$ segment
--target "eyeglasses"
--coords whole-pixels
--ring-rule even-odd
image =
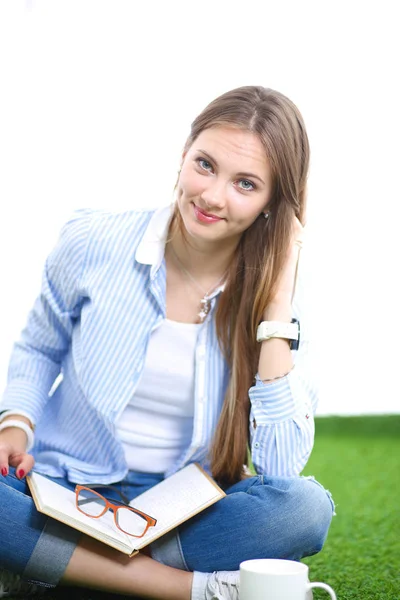
[[[116,501],[111,501],[89,487],[76,485],[75,491],[76,495],[76,508],[82,513],[89,517],[98,518],[104,515],[108,510],[112,510],[114,514],[114,520],[116,527],[126,534],[131,536],[140,538],[144,536],[149,528],[156,525],[157,520],[146,514],[122,502]],[[109,486],[95,486],[98,487],[111,487]]]

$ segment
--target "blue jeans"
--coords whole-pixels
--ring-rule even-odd
[[[334,510],[334,505],[329,493],[314,478],[296,477],[291,478],[259,476],[248,478],[226,489],[227,496],[151,545],[152,557],[161,563],[184,570],[209,572],[217,570],[237,570],[241,561],[254,558],[284,558],[297,560],[320,551],[326,538]],[[58,583],[81,536],[79,532],[36,511],[25,480],[18,481],[12,469],[7,477],[0,476],[0,503],[1,509],[0,532],[0,567],[19,573],[24,578],[50,587]],[[160,474],[148,474],[129,472],[127,478],[114,486],[131,499],[153,486],[164,477]],[[75,485],[63,479],[55,479],[62,485],[74,489]]]

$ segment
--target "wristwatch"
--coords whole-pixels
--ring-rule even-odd
[[[280,338],[287,339],[291,350],[298,350],[300,339],[300,323],[297,319],[293,318],[291,323],[276,321],[264,321],[259,324],[256,337],[258,342],[266,341],[271,338]]]

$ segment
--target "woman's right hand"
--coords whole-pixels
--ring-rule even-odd
[[[15,427],[7,427],[0,432],[0,473],[4,476],[8,475],[10,466],[15,468],[16,475],[20,480],[27,475],[32,469],[34,464],[34,457],[26,452],[27,442],[27,437],[24,431]]]

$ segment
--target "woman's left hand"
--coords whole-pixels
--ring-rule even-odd
[[[298,218],[294,216],[291,239],[285,264],[277,282],[276,292],[274,296],[273,303],[284,302],[291,304],[295,289],[299,256],[303,244],[304,234],[304,229]]]

